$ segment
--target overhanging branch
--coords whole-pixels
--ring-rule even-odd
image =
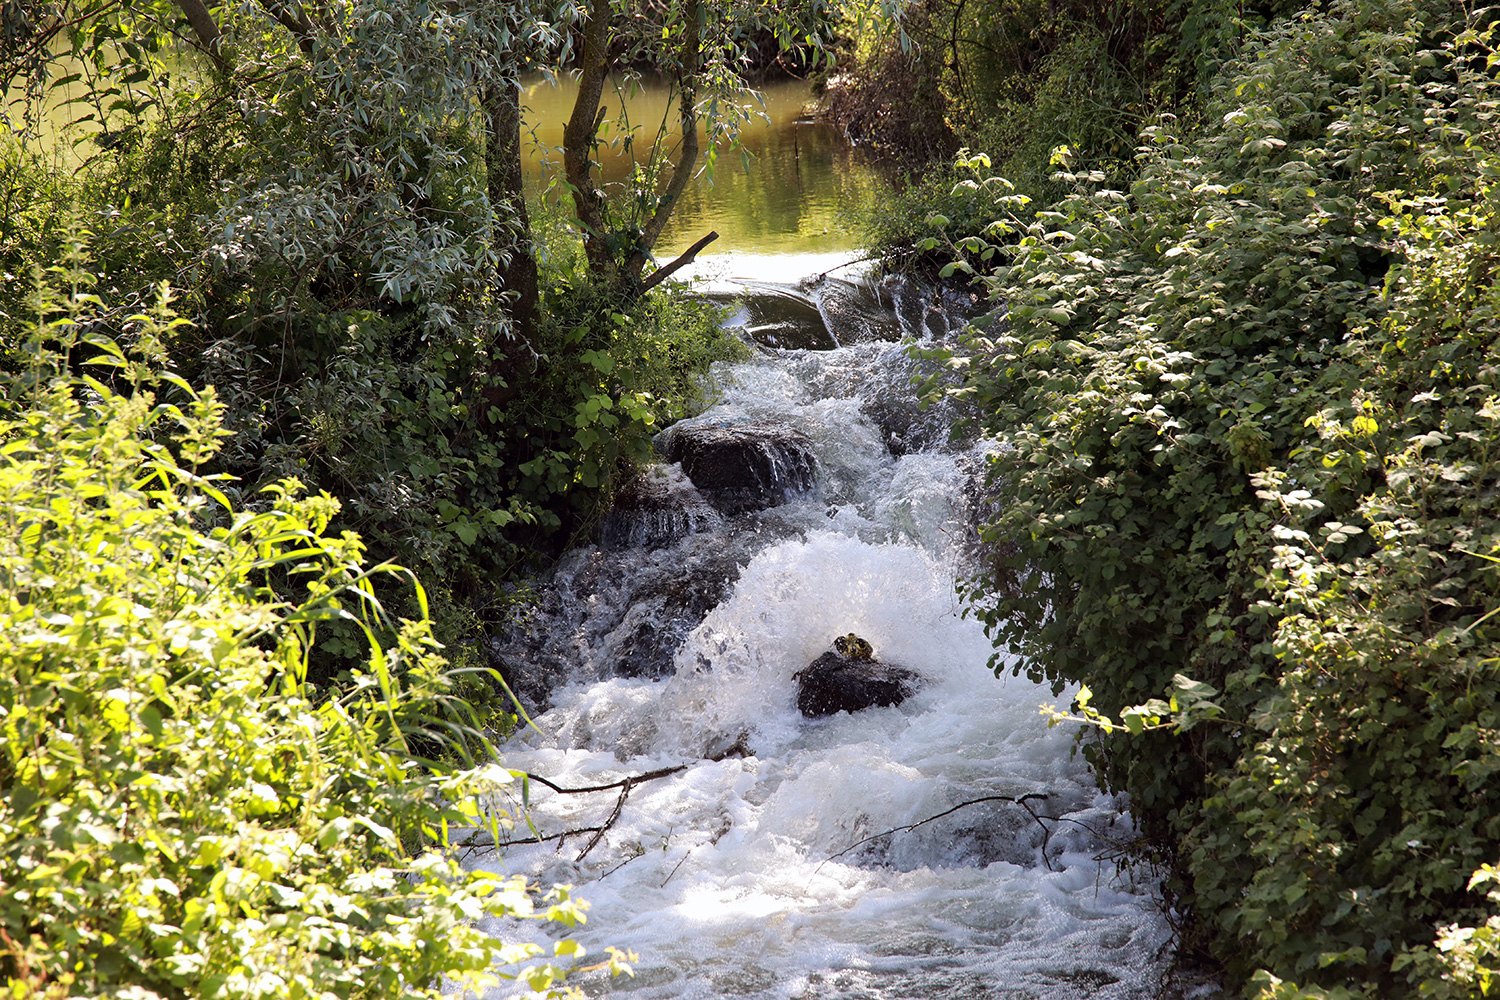
[[[718,237],[717,231],[710,231],[707,235],[696,242],[685,252],[669,264],[655,271],[640,283],[640,292],[646,292],[692,261],[701,250]]]

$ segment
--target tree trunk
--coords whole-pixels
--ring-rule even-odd
[[[221,50],[222,33],[202,0],[175,0],[184,13],[200,43],[200,47],[207,53],[221,73],[228,75],[229,66]]]
[[[574,199],[576,216],[582,228],[586,255],[595,276],[612,284],[617,278],[617,266],[614,251],[603,217],[602,194],[594,185],[591,160],[597,141],[597,133],[602,115],[600,105],[609,65],[607,50],[611,9],[609,0],[593,0],[585,23],[578,92],[572,113],[564,132],[564,162],[566,177]]]
[[[677,164],[669,181],[626,264],[626,270],[633,287],[639,289],[642,270],[695,169],[700,149],[696,108],[696,87],[701,58],[700,0],[688,0],[684,13],[684,32],[677,73],[682,144]]]
[[[492,231],[499,262],[496,275],[497,290],[511,295],[506,308],[511,320],[511,339],[493,344],[488,373],[492,382],[482,393],[490,407],[503,407],[516,393],[521,361],[528,356],[537,339],[539,307],[539,281],[524,190],[521,139],[522,118],[519,81],[511,80],[491,83],[481,89],[479,97],[487,122],[485,157],[488,198],[493,216]]]
[[[514,337],[525,343],[534,343],[539,305],[538,275],[523,184],[521,132],[522,126],[520,82],[513,80],[487,86],[480,95],[488,123],[486,151],[487,194],[495,216],[496,234],[508,233],[510,237],[500,249],[502,256],[498,277],[500,286],[516,295],[509,308]]]

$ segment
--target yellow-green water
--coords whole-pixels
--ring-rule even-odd
[[[858,245],[849,210],[875,194],[880,183],[873,169],[830,127],[813,120],[807,112],[813,96],[807,83],[789,80],[764,84],[756,98],[745,101],[748,113],[740,129],[738,146],[719,146],[711,164],[706,139],[696,177],[677,207],[656,249],[659,260],[668,260],[711,230],[720,235],[707,252],[715,254],[822,254],[850,250]],[[644,159],[663,119],[671,125],[664,141],[675,151],[677,110],[665,81],[647,80],[608,88],[603,101],[609,125],[598,153],[607,190],[619,193],[635,159]],[[523,92],[527,123],[528,185],[539,194],[551,176],[561,178],[563,128],[571,112],[576,85],[565,77],[552,81],[539,76],[527,80]],[[75,166],[98,151],[90,137],[100,128],[94,120],[66,127],[90,109],[78,102],[64,103],[85,93],[85,84],[77,82],[53,90],[37,142],[55,149],[64,163]],[[14,93],[5,95],[13,120],[19,124],[22,110]],[[622,110],[636,139],[633,154],[621,140],[627,130]]]
[[[781,80],[761,87],[759,99],[747,102],[752,116],[740,127],[739,148],[721,147],[711,169],[701,158],[699,174],[677,208],[657,248],[659,259],[668,259],[711,230],[720,233],[709,253],[823,253],[851,249],[859,245],[848,211],[879,189],[876,173],[831,127],[815,121],[805,112],[813,97],[808,83]],[[523,95],[530,132],[529,179],[540,187],[548,173],[561,174],[563,128],[571,112],[575,87],[566,79],[553,83],[540,78],[528,82]],[[642,147],[651,141],[664,117],[675,124],[676,111],[664,82],[648,81],[607,91],[603,103],[612,122],[624,107]],[[630,173],[632,157],[623,149],[617,125],[605,137],[617,140],[608,148],[600,147],[605,182],[617,182]],[[666,140],[675,148],[676,130]],[[634,158],[645,158],[644,148]]]

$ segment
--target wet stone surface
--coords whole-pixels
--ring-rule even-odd
[[[663,432],[657,443],[667,461],[680,463],[684,473],[715,508],[726,514],[739,514],[784,504],[794,492],[810,490],[817,482],[817,464],[810,440],[794,429],[748,421],[722,424],[679,424]]]
[[[635,547],[656,548],[695,533],[714,530],[723,524],[722,517],[677,465],[650,465],[620,490],[601,525],[601,542],[608,549],[625,549]]]
[[[874,660],[853,659],[835,652],[827,652],[796,675],[798,686],[798,708],[805,717],[816,718],[843,712],[856,712],[867,708],[899,705],[914,691],[919,681],[918,675],[911,671]]]
[[[661,678],[675,672],[675,656],[687,635],[724,599],[755,550],[788,531],[772,522],[747,522],[709,534],[694,534],[658,548],[637,547],[619,550],[596,546],[575,551],[542,583],[534,602],[489,642],[490,660],[520,697],[531,706],[545,706],[557,684],[580,676]]]

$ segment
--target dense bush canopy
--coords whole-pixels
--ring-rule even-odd
[[[1186,938],[1223,958],[1236,984],[1257,973],[1374,996],[1401,995],[1435,973],[1426,947],[1443,921],[1484,922],[1470,875],[1500,855],[1500,815],[1493,784],[1500,761],[1500,632],[1496,625],[1500,435],[1500,209],[1494,190],[1500,99],[1490,19],[1443,3],[1346,0],[1251,33],[1223,64],[1197,104],[1149,123],[1129,171],[1090,169],[1087,151],[1056,149],[1063,199],[1020,207],[980,156],[968,156],[963,198],[991,201],[993,226],[954,240],[958,269],[977,269],[1006,314],[1001,332],[975,334],[947,358],[986,430],[1004,442],[991,470],[1001,512],[985,530],[992,561],[971,589],[976,611],[1035,679],[1088,684],[1097,713],[1126,715],[1139,734],[1110,735],[1093,751],[1107,785],[1128,794],[1154,856],[1171,863],[1171,902],[1195,921]]]
[[[385,649],[374,638],[388,629],[373,585],[395,569],[366,565],[360,539],[327,531],[338,502],[325,495],[301,499],[296,482],[278,485],[263,513],[238,512],[202,470],[223,440],[222,403],[174,376],[158,377],[107,339],[80,336],[98,301],[84,292],[60,296],[43,290],[37,303],[43,316],[18,375],[5,381],[0,427],[0,958],[8,995],[57,997],[436,997],[443,985],[472,988],[494,979],[492,966],[524,962],[537,948],[506,945],[474,925],[485,914],[577,923],[583,907],[560,888],[541,895],[521,879],[464,871],[446,848],[450,828],[508,825],[511,773],[494,765],[467,771],[416,758],[411,737],[445,734],[456,751],[480,741],[425,620],[402,622]],[[307,658],[320,622],[350,620],[370,637],[365,664],[342,692],[319,691],[306,682]],[[164,299],[130,324],[142,351],[154,353],[175,324]],[[564,973],[544,962],[520,973],[543,991]],[[563,941],[557,952],[574,965],[578,949]],[[68,357],[96,374],[70,375]]]

